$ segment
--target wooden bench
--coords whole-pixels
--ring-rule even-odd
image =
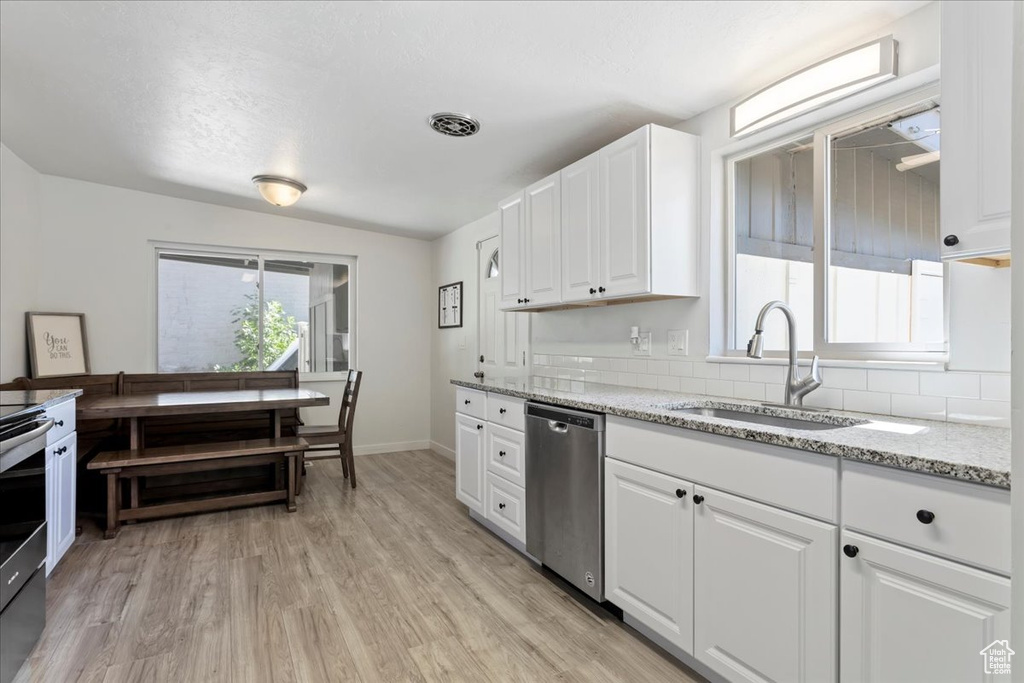
[[[88,469],[97,470],[107,477],[107,527],[103,536],[108,539],[116,537],[121,523],[200,512],[207,512],[284,501],[289,512],[294,512],[299,457],[309,446],[301,437],[283,437],[275,439],[259,439],[191,445],[102,452],[89,462]],[[119,483],[124,480],[218,470],[230,468],[265,466],[273,466],[275,474],[275,489],[198,498],[186,500],[142,505],[134,495],[129,508],[122,508],[122,488]]]

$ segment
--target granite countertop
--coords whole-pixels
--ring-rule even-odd
[[[52,389],[54,390],[0,391],[0,405],[40,405],[47,409],[82,395],[83,391],[79,389]]]
[[[1010,429],[837,411],[813,414],[812,420],[850,426],[822,431],[794,429],[674,412],[671,407],[723,407],[778,416],[795,416],[791,409],[767,407],[758,402],[591,383],[585,383],[582,391],[562,391],[533,386],[533,377],[476,380],[450,380],[455,385],[548,403],[814,452],[1005,488],[1010,488]]]

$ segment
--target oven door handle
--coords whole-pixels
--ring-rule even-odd
[[[1,442],[3,451],[9,451],[42,435],[51,429],[54,425],[54,419],[47,419],[40,422],[38,427],[28,432],[16,436],[10,439]]]

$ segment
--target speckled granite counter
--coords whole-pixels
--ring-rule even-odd
[[[1010,429],[835,411],[815,414],[811,419],[849,426],[821,431],[785,428],[676,412],[670,407],[726,407],[779,416],[795,416],[790,410],[766,407],[757,402],[590,383],[580,393],[533,387],[532,377],[475,381],[451,380],[452,384],[542,402],[793,448],[1005,488],[1010,488]]]
[[[51,390],[11,391],[0,391],[0,405],[21,405],[38,404],[47,409],[82,395],[83,391],[79,389],[55,389]]]

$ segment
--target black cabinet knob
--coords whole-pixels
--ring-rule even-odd
[[[465,399],[464,402],[465,405],[468,405],[472,402],[468,399]]]
[[[916,516],[919,522],[923,524],[930,524],[934,521],[935,517],[934,513],[930,511],[925,509],[917,510]]]
[[[523,303],[529,303],[531,299],[525,298],[523,299]]]
[[[959,242],[959,238],[954,234],[951,234],[944,237],[943,242],[945,246],[950,247],[956,246]]]
[[[503,457],[507,454],[506,453],[505,451],[499,451],[499,457]]]
[[[500,508],[498,509],[503,509],[507,506],[506,505],[505,503],[499,503],[498,507]]]
[[[686,495],[686,491],[682,489],[676,489],[675,494],[677,498],[682,498]]]
[[[859,550],[858,546],[848,544],[843,546],[843,551],[846,556],[852,558],[858,554]]]
[[[521,304],[523,303],[523,299],[522,298],[518,298],[520,299],[517,299],[517,303]]]
[[[55,422],[55,425],[58,427],[62,427],[64,426],[64,422],[63,420],[59,420]]]
[[[693,500],[695,504],[701,504],[704,500],[704,496],[698,494],[693,496]],[[677,494],[678,496],[678,491]]]
[[[594,288],[590,288],[589,291],[590,294],[596,294],[597,292],[598,291]]]
[[[606,288],[602,286],[603,287],[599,287],[598,290],[600,293],[604,293],[606,290]]]
[[[500,408],[499,411],[500,414],[504,414],[508,411],[504,408]]]
[[[481,430],[483,429],[483,425],[479,424],[475,427],[479,430]]]

